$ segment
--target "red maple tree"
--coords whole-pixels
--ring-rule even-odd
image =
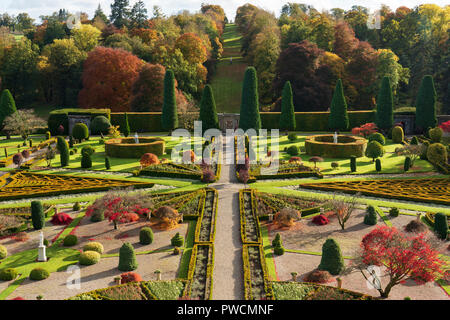
[[[362,251],[359,257],[354,260],[352,269],[357,267],[367,281],[368,279],[365,273],[368,266],[372,265],[383,267],[384,272],[389,281],[384,290],[381,285],[377,288],[382,298],[387,298],[392,288],[397,285],[411,279],[420,284],[436,280],[443,277],[445,273],[443,269],[444,262],[439,259],[439,253],[434,247],[430,238],[426,238],[424,233],[417,234],[410,236],[397,230],[395,227],[379,226],[363,237],[361,244]]]

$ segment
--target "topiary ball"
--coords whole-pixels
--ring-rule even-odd
[[[98,254],[102,254],[104,252],[104,248],[102,244],[100,242],[96,242],[92,241],[94,242],[90,242],[85,245],[84,244],[83,250],[84,252],[89,251],[94,251],[100,253]]]
[[[7,250],[5,246],[1,245],[0,246],[0,260],[6,258],[8,250],[7,252]]]
[[[93,265],[99,262],[101,257],[100,253],[95,251],[85,251],[81,253],[79,257],[79,261],[80,265],[84,265],[88,266],[89,265]]]
[[[0,270],[0,280],[5,281],[9,281],[13,280],[18,276],[18,272],[16,269],[12,268],[7,268]]]
[[[373,140],[368,143],[367,146],[365,153],[365,155],[366,157],[374,159],[380,157],[384,154],[384,150],[382,145],[377,141]]]
[[[177,234],[171,239],[171,245],[176,247],[180,247],[183,246],[184,242],[184,238],[179,233],[175,233]]]
[[[399,209],[397,208],[391,208],[389,212],[389,215],[392,217],[398,217],[399,215]]]
[[[77,244],[78,243],[78,239],[76,235],[69,235],[64,238],[63,243],[64,246],[73,246]]]
[[[448,156],[446,147],[443,144],[439,143],[432,143],[427,149],[426,155],[428,160],[433,164],[436,165],[446,163],[448,162]]]
[[[148,227],[145,227],[141,229],[139,235],[139,240],[140,244],[147,245],[151,244],[153,242],[154,236],[152,229]]]
[[[437,128],[430,129],[429,132],[430,140],[431,138],[432,142],[437,143],[441,141],[443,134],[443,130],[439,127],[435,127]]]
[[[92,160],[90,155],[83,155],[81,159],[81,168],[86,169],[88,169],[92,167]]]
[[[376,133],[372,133],[368,138],[368,141],[376,141],[380,143],[381,145],[385,145],[386,141],[385,142],[385,138],[381,133],[377,132]]]
[[[86,146],[84,146],[81,150],[81,155],[84,156],[91,156],[95,153],[95,149],[92,146],[88,145]]]
[[[72,133],[72,136],[76,139],[80,141],[81,141],[88,138],[89,136],[89,130],[85,123],[78,123],[74,125]]]
[[[276,246],[278,247],[274,247],[274,254],[279,256],[284,254],[285,252],[285,251],[284,247],[280,246]]]
[[[297,146],[293,145],[288,147],[286,152],[290,155],[293,156],[295,156],[299,154],[299,148]]]
[[[392,130],[392,141],[395,143],[402,143],[404,139],[404,133],[403,128],[399,126],[395,126]]]
[[[73,211],[79,211],[81,210],[81,206],[79,202],[76,202],[73,206]]]
[[[109,129],[111,125],[110,121],[104,116],[98,116],[93,119],[93,120],[90,125],[91,133],[92,134],[96,135],[103,134],[108,134]]]
[[[36,281],[43,280],[49,277],[50,274],[46,269],[42,268],[36,268],[31,271],[29,276],[30,280],[34,280]]]
[[[369,206],[366,214],[364,217],[364,224],[369,225],[376,225],[377,223],[377,214],[374,207],[373,206]]]

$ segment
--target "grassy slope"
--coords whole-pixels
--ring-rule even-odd
[[[239,113],[240,109],[243,76],[247,65],[240,53],[241,41],[241,37],[237,29],[237,26],[233,24],[228,24],[225,28],[223,36],[224,40],[224,51],[222,57],[217,65],[217,70],[211,83],[213,90],[218,112],[221,113],[226,112],[235,113]],[[232,64],[230,64],[230,59],[232,56]]]

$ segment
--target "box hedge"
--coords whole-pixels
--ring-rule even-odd
[[[98,116],[105,116],[109,121],[111,117],[110,109],[59,109],[50,112],[48,120],[48,128],[52,135],[59,135],[58,128],[61,124],[64,128],[64,134],[67,135],[69,134],[69,115],[88,115],[91,117],[91,121]]]

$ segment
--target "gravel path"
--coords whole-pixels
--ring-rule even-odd
[[[209,186],[218,190],[219,197],[218,204],[217,223],[214,247],[215,247],[215,257],[213,275],[214,283],[212,296],[214,300],[242,300],[244,289],[243,278],[242,245],[240,241],[239,199],[239,191],[242,187],[237,181],[235,173],[234,165],[223,165],[219,181]],[[226,150],[226,143],[224,139],[224,156],[229,157],[233,155]],[[224,163],[231,163],[227,161]]]

